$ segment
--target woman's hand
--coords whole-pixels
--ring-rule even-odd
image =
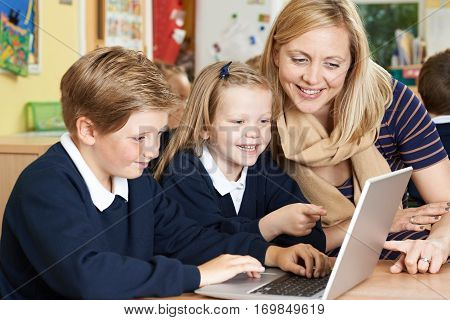
[[[331,261],[327,256],[308,244],[299,244],[287,248],[283,248],[275,246],[270,246],[267,251],[265,264],[268,266],[272,266],[279,267],[280,269],[294,273],[298,275],[305,276],[309,278],[314,277],[323,277],[330,273],[331,269]]]
[[[416,208],[410,208],[397,211],[394,221],[391,227],[390,232],[398,232],[407,230],[410,231],[421,231],[425,229],[425,225],[437,223],[440,220],[442,215],[449,213],[450,208],[449,207],[448,202],[441,202],[439,203],[433,203],[429,204]]]
[[[281,234],[284,234],[296,236],[304,236],[310,234],[316,223],[322,216],[326,215],[326,211],[322,207],[311,204],[295,203],[283,207],[270,213],[260,220],[259,227],[262,235],[266,241],[270,241]]]
[[[230,279],[240,273],[247,273],[248,277],[260,278],[260,273],[264,271],[264,268],[258,260],[250,256],[223,254],[203,264],[198,267],[201,278],[199,288],[207,285],[220,283]]]
[[[391,266],[390,271],[393,273],[399,273],[403,271],[406,271],[411,274],[416,274],[417,272],[424,273],[428,272],[431,273],[438,273],[441,267],[447,260],[449,253],[450,242],[449,238],[438,238],[430,240],[415,240],[393,241],[387,241],[384,246],[385,249],[403,252],[395,264]]]

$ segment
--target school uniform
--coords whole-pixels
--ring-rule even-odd
[[[440,137],[445,149],[449,155],[450,151],[450,115],[444,115],[442,116],[438,116],[432,119],[435,124]]]
[[[442,116],[438,116],[432,119],[432,120],[435,125],[441,141],[447,154],[450,153],[450,115],[444,115]],[[411,180],[408,186],[408,191],[411,199],[419,205],[424,205],[425,202],[420,195],[414,183]]]
[[[117,177],[113,178],[112,194],[103,187],[84,161],[68,134],[27,168],[20,176],[12,192],[5,211],[0,249],[0,293],[2,298],[17,299],[123,299],[147,296],[169,296],[196,289],[201,281],[197,266],[223,253],[250,255],[263,262],[268,245],[258,236],[246,233],[227,235],[200,227],[195,221],[187,218],[175,202],[167,200],[158,184],[148,174],[132,180]]]
[[[185,210],[186,214],[206,227],[231,234],[242,232],[250,232],[260,235],[259,220],[266,215],[284,206],[295,203],[308,203],[297,184],[272,161],[270,151],[263,152],[253,166],[244,168],[238,181],[234,182],[228,180],[220,170],[206,147],[205,147],[200,158],[189,151],[183,151],[178,153],[167,167],[161,179],[161,184],[166,195],[180,204]],[[288,246],[300,243],[308,243],[321,251],[325,251],[325,237],[319,220],[310,234],[306,236],[298,237],[282,235],[274,239],[273,243],[282,246]]]

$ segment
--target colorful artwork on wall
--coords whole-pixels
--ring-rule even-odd
[[[11,23],[5,14],[1,13],[0,20],[0,67],[21,76],[28,76],[28,58],[30,46],[30,32]]]
[[[28,63],[28,71],[32,73],[39,73],[41,70],[41,60],[39,56],[40,52],[39,47],[39,4],[40,4],[39,0],[0,0],[0,14],[4,14],[11,25],[20,28],[16,30],[26,30],[29,36],[29,47],[27,65]]]

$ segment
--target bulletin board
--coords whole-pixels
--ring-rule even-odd
[[[16,74],[25,76],[29,73],[39,73],[41,69],[40,66],[40,37],[39,18],[40,0],[2,0],[0,3],[0,19],[2,19],[2,27],[5,33],[2,33],[3,37],[1,44],[1,51],[2,55],[0,58],[4,63],[13,62],[17,67],[9,65],[8,70]],[[28,42],[28,45],[24,42]]]
[[[105,0],[105,46],[121,46],[130,49],[143,51],[144,47],[144,37],[143,0]]]
[[[154,58],[170,64],[175,64],[181,45],[184,40],[186,33],[184,26],[185,11],[183,10],[181,1],[177,0],[153,0],[153,56]]]
[[[132,49],[142,51],[148,55],[148,47],[151,47],[151,39],[148,38],[148,34],[146,21],[150,19],[151,13],[149,9],[152,0],[92,0],[86,1],[86,47],[88,52],[100,47],[117,45]]]

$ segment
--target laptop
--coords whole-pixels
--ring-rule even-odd
[[[195,291],[197,294],[225,299],[332,299],[336,298],[367,278],[371,275],[378,261],[395,215],[412,173],[412,168],[408,167],[400,170],[366,180],[365,184],[347,232],[331,274],[327,277],[310,279],[285,272],[276,268],[269,268],[262,274],[260,279],[249,278],[246,274],[240,274],[224,283],[206,286]]]

